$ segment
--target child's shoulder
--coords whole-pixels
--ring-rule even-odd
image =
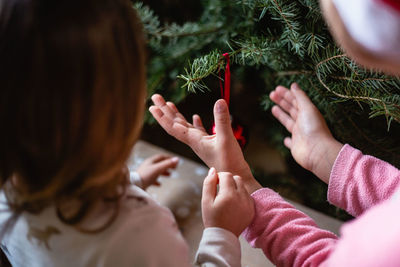
[[[162,206],[155,201],[147,192],[136,186],[132,185],[127,188],[125,195],[121,198],[119,214],[118,219],[119,220],[126,222],[134,221],[140,224],[144,221],[147,221],[150,225],[168,221],[168,222],[173,223],[175,222],[174,218],[170,210]]]
[[[150,251],[166,249],[165,240],[181,241],[181,236],[173,216],[169,210],[159,205],[143,190],[135,186],[129,186],[119,202],[119,208],[112,204],[108,204],[95,210],[88,216],[88,220],[84,223],[83,227],[88,229],[100,227],[108,223],[115,211],[117,215],[107,228],[94,234],[88,234],[80,231],[74,227],[62,223],[58,217],[55,207],[48,207],[39,214],[35,215],[24,212],[18,218],[12,229],[2,241],[2,246],[6,247],[12,255],[17,255],[20,262],[25,262],[33,255],[46,255],[37,261],[45,265],[53,259],[60,260],[70,258],[82,259],[81,247],[90,247],[90,251],[85,251],[86,259],[100,264],[99,260],[109,261],[110,259],[117,260],[121,263],[128,262],[135,258],[147,258],[153,255],[147,255]],[[0,213],[0,225],[10,218],[11,213]],[[0,205],[6,207],[4,193],[0,192]],[[183,242],[178,242],[178,246],[185,246]],[[126,249],[128,245],[130,254]]]

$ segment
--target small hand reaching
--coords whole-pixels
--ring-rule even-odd
[[[328,183],[331,169],[337,156],[343,145],[336,140],[332,135],[323,117],[316,107],[307,96],[299,87],[296,83],[292,85],[290,90],[282,86],[278,86],[270,95],[271,100],[278,105],[272,107],[272,113],[286,128],[293,136],[285,138],[284,142],[285,146],[289,148],[295,160],[304,168],[311,171],[326,183]]]
[[[146,159],[141,165],[140,165],[136,171],[139,175],[142,181],[142,186],[144,190],[151,185],[155,185],[159,186],[160,185],[157,179],[160,175],[169,176],[170,174],[169,169],[175,169],[179,162],[179,158],[165,155],[159,154]]]
[[[247,191],[240,177],[234,176],[230,173],[224,172],[217,173],[215,169],[211,168],[208,175],[204,181],[202,199],[202,211],[204,227],[217,227],[222,228],[231,232],[238,237],[251,222],[255,213],[253,200]],[[217,186],[219,183],[219,190],[217,190]]]
[[[210,167],[213,166],[219,171],[227,171],[240,176],[249,192],[253,192],[261,187],[252,175],[250,168],[245,160],[241,149],[233,134],[228,107],[224,100],[218,100],[215,105],[214,110],[214,116],[216,131],[216,135],[209,135],[204,128],[201,120],[198,115],[193,115],[193,124],[189,123],[177,109],[175,105],[171,102],[166,102],[161,95],[155,94],[152,98],[154,105],[149,109],[153,116],[164,129],[168,133],[180,141],[190,146],[195,153]]]

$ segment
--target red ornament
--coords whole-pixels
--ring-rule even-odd
[[[229,108],[230,100],[230,85],[231,81],[230,62],[229,53],[222,54],[225,58],[227,63],[226,64],[225,72],[224,87],[222,84],[222,79],[220,79],[221,97],[225,100]],[[231,114],[231,123],[233,132],[235,137],[242,149],[244,149],[244,148],[248,141],[246,129],[240,124],[236,122]],[[214,121],[211,131],[212,134],[216,134],[215,123]]]

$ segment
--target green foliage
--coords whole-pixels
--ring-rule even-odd
[[[272,106],[267,94],[278,84],[288,86],[295,81],[304,89],[321,111],[330,125],[336,137],[343,142],[350,143],[366,152],[381,157],[399,166],[400,162],[400,145],[397,141],[400,133],[400,79],[383,75],[377,72],[365,70],[354,63],[335,45],[322,18],[317,1],[313,0],[201,0],[202,8],[200,16],[181,25],[173,23],[163,23],[147,6],[135,2],[134,7],[138,10],[147,33],[150,53],[148,75],[149,95],[159,91],[172,101],[179,102],[192,92],[209,90],[209,83],[218,80],[218,72],[226,65],[222,52],[230,52],[234,75],[249,70],[255,71],[264,84],[260,106],[267,110]],[[280,130],[274,133],[280,141],[286,133]]]
[[[209,54],[205,56],[198,58],[193,61],[189,70],[185,68],[186,75],[180,75],[177,77],[187,82],[182,86],[187,88],[189,91],[194,92],[198,90],[208,89],[207,85],[202,81],[211,74],[213,74],[221,69],[222,60],[219,51],[214,51]]]

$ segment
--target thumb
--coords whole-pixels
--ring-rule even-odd
[[[214,110],[214,117],[216,133],[218,137],[226,137],[233,136],[233,134],[229,110],[225,100],[221,99],[215,103]]]
[[[214,200],[217,194],[218,175],[217,174],[215,168],[211,168],[208,174],[203,183],[202,201],[202,205],[208,205],[214,202]]]

